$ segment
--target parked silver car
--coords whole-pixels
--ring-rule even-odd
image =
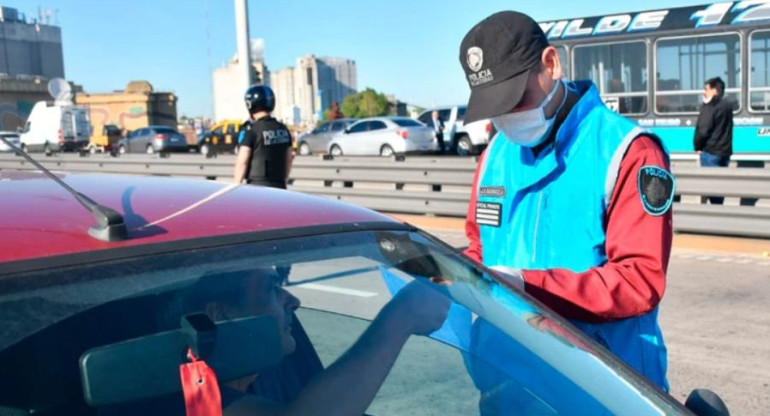
[[[427,153],[435,151],[434,135],[431,129],[421,122],[405,117],[378,117],[363,119],[352,124],[340,134],[333,136],[328,145],[328,152],[335,156],[347,155],[390,156],[394,154],[419,153]]]
[[[171,127],[163,126],[151,126],[135,130],[119,141],[118,146],[119,153],[137,153],[141,152],[149,154],[164,151],[188,151],[188,145],[185,137]]]
[[[0,136],[8,140],[17,147],[21,147],[20,136],[18,133],[14,132],[4,131],[0,131]],[[0,140],[0,152],[10,152],[12,151],[11,147],[7,145],[4,141]]]
[[[299,137],[298,142],[298,153],[301,155],[308,155],[314,153],[327,151],[329,142],[332,136],[342,133],[348,125],[357,120],[350,118],[343,118],[322,123],[310,132]]]

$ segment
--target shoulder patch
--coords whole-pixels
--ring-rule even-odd
[[[657,166],[648,166],[640,167],[638,175],[638,190],[643,208],[649,214],[655,216],[660,216],[665,214],[670,208],[674,198],[675,186],[675,179],[671,173],[665,169]]]

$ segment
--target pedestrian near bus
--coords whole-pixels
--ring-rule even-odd
[[[285,125],[274,118],[270,114],[275,106],[275,96],[270,87],[260,84],[256,84],[247,89],[244,97],[246,106],[250,115],[249,123],[242,129],[238,139],[239,144],[238,153],[234,169],[234,182],[240,184],[245,178],[249,184],[286,189],[293,158],[291,133]]]
[[[664,294],[672,237],[671,205],[675,191],[667,154],[659,138],[604,106],[596,86],[591,82],[563,80],[563,67],[556,49],[550,45],[540,26],[526,14],[508,11],[491,15],[472,28],[461,42],[459,58],[471,90],[464,123],[490,118],[497,131],[477,166],[466,222],[466,233],[470,243],[466,255],[500,272],[507,283],[519,287],[565,317],[659,387],[667,391],[665,343],[657,320],[659,302]],[[511,373],[534,378],[535,373],[522,370],[511,352],[516,348],[492,325],[480,319],[474,323],[474,354],[510,366]],[[495,374],[480,374],[474,380],[484,394],[509,387],[496,384]]]
[[[728,167],[732,153],[733,127],[733,107],[731,102],[724,97],[725,84],[721,78],[716,77],[707,80],[704,86],[703,101],[697,120],[694,138],[694,150],[699,153],[700,165],[704,167]],[[706,198],[713,204],[722,204],[725,197],[711,196]]]

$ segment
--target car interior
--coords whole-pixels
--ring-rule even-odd
[[[9,416],[34,414],[47,415],[74,415],[184,414],[184,402],[177,367],[185,362],[185,348],[199,343],[203,352],[205,346],[189,327],[183,329],[178,316],[170,318],[167,312],[169,305],[174,303],[179,291],[153,292],[107,303],[70,317],[4,350],[0,355],[4,376],[0,382],[0,415]],[[277,404],[291,401],[312,377],[322,370],[321,362],[298,319],[292,321],[291,331],[297,343],[297,349],[283,360],[277,340],[275,323],[268,316],[257,316],[228,322],[216,322],[215,339],[209,339],[209,351],[201,356],[216,371],[220,384],[243,376],[245,372],[260,373],[252,388],[255,394]]]

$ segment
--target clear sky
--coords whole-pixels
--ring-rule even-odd
[[[565,1],[517,0],[249,0],[250,37],[264,39],[266,63],[271,71],[293,65],[297,57],[307,54],[344,57],[356,60],[359,89],[370,87],[396,96],[405,102],[426,106],[466,102],[469,92],[458,59],[458,45],[468,29],[486,16],[500,10],[516,10],[531,14],[537,21],[702,4],[710,1],[666,0],[571,0]],[[234,0],[5,0],[2,5],[16,8],[30,17],[37,17],[39,7],[52,10],[52,24],[57,18],[62,30],[66,77],[93,93],[123,89],[129,80],[146,79],[158,90],[175,92],[179,98],[178,111],[181,116],[213,115],[211,71],[235,54]]]

